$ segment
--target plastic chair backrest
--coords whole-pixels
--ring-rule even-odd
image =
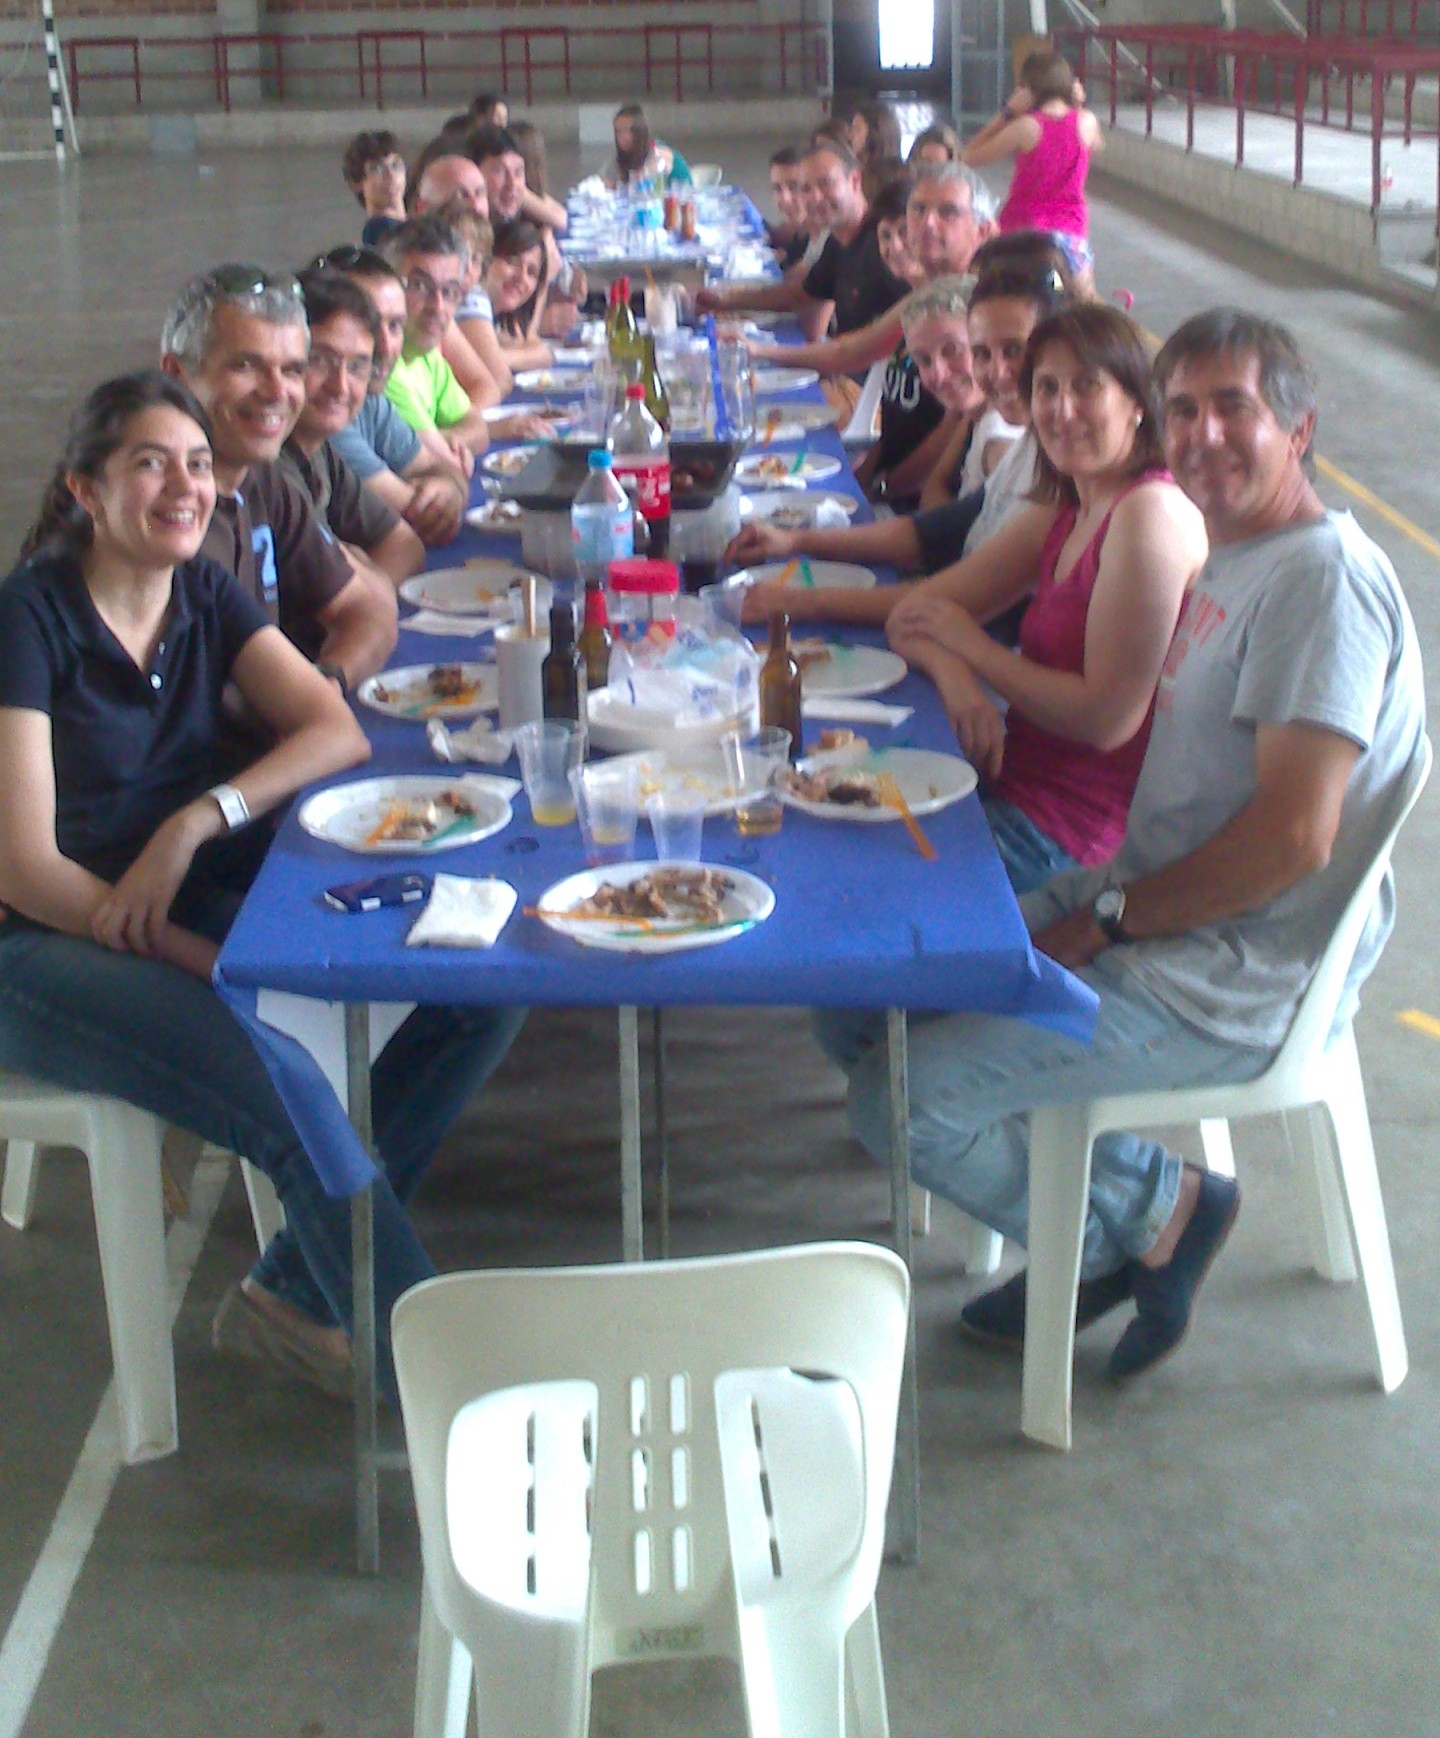
[[[414,1287],[394,1308],[392,1337],[421,1530],[428,1595],[446,1628],[470,1647],[483,1686],[486,1648],[513,1649],[507,1679],[565,1675],[583,1645],[586,1672],[615,1659],[736,1654],[737,1600],[750,1606],[785,1596],[785,1577],[803,1568],[841,1586],[846,1627],[868,1607],[878,1574],[909,1305],[909,1275],[895,1254],[875,1244],[824,1244],[699,1260],[551,1270],[510,1270],[449,1275]],[[788,1512],[780,1539],[770,1492],[781,1470],[802,1469],[804,1502]],[[851,1446],[856,1475],[848,1479],[836,1443]]]
[[[723,178],[722,165],[709,163],[696,163],[690,165],[692,186],[699,191],[721,185]]]
[[[1345,980],[1389,866],[1396,837],[1427,782],[1433,760],[1429,739],[1422,734],[1418,748],[1396,790],[1392,819],[1343,910],[1296,1011],[1286,1038],[1267,1075],[1310,1056],[1320,1054],[1329,1040],[1344,989]]]

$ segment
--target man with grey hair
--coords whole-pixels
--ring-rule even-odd
[[[474,406],[441,351],[463,293],[463,277],[469,254],[464,241],[439,217],[433,214],[411,219],[384,239],[381,250],[398,274],[406,295],[407,315],[405,342],[384,386],[386,395],[409,424],[421,433],[435,429],[458,456],[463,449],[478,455],[489,445],[489,431],[482,411]]]
[[[202,550],[244,582],[291,640],[344,690],[382,667],[396,643],[397,616],[394,590],[377,577],[359,573],[321,522],[303,489],[277,462],[304,403],[309,334],[300,286],[294,277],[243,264],[226,264],[187,283],[166,318],[161,335],[161,367],[191,388],[213,422],[217,504]]]
[[[909,1049],[912,1166],[917,1180],[1022,1244],[1026,1239],[1028,1110],[1120,1094],[1255,1079],[1272,1061],[1349,897],[1398,813],[1398,795],[1424,745],[1424,686],[1414,626],[1390,562],[1347,513],[1326,511],[1306,471],[1315,422],[1315,383],[1289,332],[1275,323],[1227,308],[1188,320],[1157,358],[1167,465],[1204,516],[1211,552],[1187,599],[1157,690],[1152,732],[1121,848],[1111,863],[1060,875],[1021,902],[1036,947],[1077,973],[1100,997],[1092,1044],[987,1016],[916,1017]],[[1132,1297],[1137,1310],[1109,1357],[1111,1378],[1129,1380],[1170,1355],[1187,1333],[1197,1291],[1237,1216],[1240,1190],[1231,1178],[1190,1168],[1155,1139],[1119,1132],[1096,1140],[1076,1321],[1083,1328]],[[820,1040],[849,1076],[851,1117],[867,1149],[883,1158],[889,1137],[883,1014],[818,1015]],[[974,1336],[1018,1348],[1025,1334],[1025,1275],[965,1304],[960,1324]],[[1393,889],[1387,879],[1348,973],[1341,1013],[1348,1015],[1393,923]]]

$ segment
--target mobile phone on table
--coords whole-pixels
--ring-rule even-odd
[[[429,894],[433,878],[423,873],[408,872],[386,874],[337,885],[324,890],[324,902],[335,910],[357,914],[376,910],[388,906],[406,905],[424,900]]]

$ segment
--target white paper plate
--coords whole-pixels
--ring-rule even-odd
[[[832,455],[806,451],[798,455],[783,455],[752,451],[739,460],[734,473],[736,480],[744,487],[755,486],[765,489],[806,487],[810,481],[819,481],[838,474],[842,468],[842,460]]]
[[[814,508],[824,502],[833,502],[850,518],[858,511],[859,503],[856,498],[840,491],[819,489],[809,490],[800,498],[793,489],[760,490],[740,497],[741,518],[755,517],[791,529],[812,525]]]
[[[525,577],[527,570],[516,563],[494,558],[482,558],[459,568],[440,569],[415,575],[402,583],[399,593],[402,600],[419,607],[462,616],[479,616],[498,621],[511,620],[511,587]],[[541,594],[548,588],[549,582],[539,579]]]
[[[467,685],[475,690],[473,698],[449,700],[434,698],[429,678],[436,665],[426,664],[386,670],[363,681],[356,690],[357,698],[372,709],[388,717],[424,722],[433,717],[445,719],[467,717],[481,711],[493,711],[498,705],[498,681],[495,665],[471,662],[456,665]]]
[[[807,368],[763,366],[753,371],[753,383],[756,394],[760,396],[801,390],[816,385],[819,379],[817,371]]]
[[[782,413],[785,426],[798,426],[808,431],[837,427],[842,420],[828,405],[804,403],[768,404],[758,420],[758,425],[762,430],[766,418],[773,410]]]
[[[479,468],[484,472],[497,478],[514,479],[539,449],[536,443],[529,443],[488,452],[479,460]]]
[[[329,788],[310,796],[297,812],[300,825],[315,838],[357,853],[398,855],[456,848],[491,836],[507,826],[513,816],[509,802],[490,787],[472,778],[428,774],[380,777]],[[367,843],[393,801],[434,801],[445,793],[462,794],[475,811],[472,824],[442,833],[429,843],[415,840],[384,840]]]
[[[757,440],[762,447],[776,445],[789,445],[803,441],[811,431],[800,422],[787,417],[774,423],[773,428],[764,417],[757,421]],[[766,429],[770,432],[766,440]]]
[[[590,376],[590,369],[582,367],[553,367],[525,370],[514,375],[514,384],[523,391],[551,394],[577,394],[582,393]]]
[[[725,922],[704,928],[680,923],[668,932],[664,927],[645,930],[626,920],[568,919],[547,914],[572,908],[589,898],[602,883],[624,885],[664,868],[687,867],[671,863],[632,862],[591,870],[567,878],[548,889],[539,902],[547,927],[588,947],[631,953],[662,954],[709,946],[733,939],[769,916],[776,902],[772,888],[752,874],[726,866],[720,872],[732,883],[721,908]]]
[[[591,371],[598,358],[598,350],[582,345],[566,347],[551,346],[554,366],[578,368],[587,373]]]
[[[878,582],[874,570],[854,564],[800,557],[787,583],[797,589],[873,589]],[[733,582],[761,583],[778,581],[791,565],[790,561],[775,561],[748,568],[731,577]]]
[[[974,768],[960,757],[935,751],[899,748],[891,750],[865,751],[843,750],[811,756],[799,763],[801,772],[839,766],[863,774],[889,773],[894,779],[916,817],[932,814],[970,795],[978,781]],[[809,800],[788,789],[782,780],[780,790],[785,804],[818,818],[867,823],[899,822],[902,818],[897,810],[884,805],[874,807]]]
[[[827,642],[830,655],[818,661],[802,663],[802,688],[806,697],[854,698],[879,694],[898,684],[909,673],[905,660],[888,648]],[[792,644],[810,638],[804,635],[792,635]]]
[[[517,503],[507,498],[492,498],[465,513],[465,522],[472,528],[481,532],[510,534],[519,533],[521,526],[521,509]]]
[[[726,815],[743,802],[760,795],[765,787],[763,781],[738,791],[732,790],[724,751],[717,741],[679,749],[652,749],[614,757],[605,762],[609,766],[632,760],[638,767],[641,809],[652,795],[679,793],[703,797],[706,817]]]
[[[488,423],[498,422],[513,416],[530,415],[547,418],[557,427],[563,426],[567,419],[558,407],[545,399],[502,403],[484,408],[481,414]]]
[[[589,743],[592,748],[607,754],[621,754],[650,749],[684,752],[715,742],[729,730],[749,727],[745,719],[734,717],[721,718],[683,727],[655,723],[652,718],[637,723],[634,708],[624,705],[602,690],[589,695],[587,701]]]

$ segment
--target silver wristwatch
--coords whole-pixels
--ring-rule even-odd
[[[231,784],[221,783],[210,789],[207,794],[215,800],[227,829],[233,831],[246,825],[251,818],[247,803],[241,791]]]
[[[1129,943],[1134,938],[1122,927],[1127,903],[1124,887],[1114,886],[1102,890],[1092,903],[1092,914],[1096,923],[1112,944]]]

